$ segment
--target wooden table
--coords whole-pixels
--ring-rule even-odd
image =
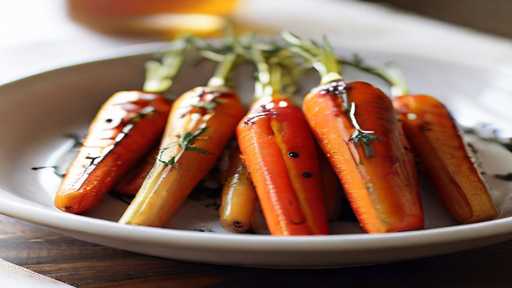
[[[512,241],[481,249],[448,255],[386,265],[326,270],[274,270],[230,267],[188,263],[140,255],[84,242],[60,235],[48,229],[0,215],[0,258],[25,267],[36,272],[78,287],[207,287],[312,287],[316,286],[327,287],[486,287],[510,287],[509,265],[504,262],[512,256]]]

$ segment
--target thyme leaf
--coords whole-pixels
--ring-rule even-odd
[[[157,159],[161,163],[167,166],[175,166],[177,162],[186,151],[195,152],[204,155],[210,154],[208,151],[196,146],[193,146],[195,141],[203,134],[207,131],[208,127],[206,125],[202,125],[195,130],[191,132],[187,132],[179,136],[177,142],[175,143],[180,149],[176,154],[172,156],[167,160],[163,158],[165,151],[171,147],[166,147],[162,148]]]
[[[205,111],[209,112],[213,112],[213,110],[219,106],[222,102],[225,102],[223,100],[217,97],[215,97],[209,101],[202,101],[198,103],[192,104],[191,106],[195,108],[207,110]]]
[[[129,119],[130,124],[131,123],[135,123],[138,122],[144,118],[149,116],[155,113],[155,108],[152,106],[147,106],[137,113],[136,115]]]
[[[349,140],[355,144],[362,144],[365,155],[370,158],[374,155],[374,151],[370,143],[378,139],[374,131],[369,131],[361,129],[361,128],[355,116],[356,106],[354,102],[352,102],[350,107],[350,111],[349,116],[352,123],[355,129]]]

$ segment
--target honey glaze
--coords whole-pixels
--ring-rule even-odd
[[[278,114],[280,109],[288,106],[288,104],[285,100],[273,99],[268,99],[268,101],[262,101],[262,104],[255,104],[249,113],[242,122],[246,125],[251,125],[255,123],[260,119],[268,117],[275,118]]]
[[[114,94],[107,102],[99,112],[89,130],[88,135],[84,141],[82,148],[76,160],[80,169],[79,173],[69,173],[68,186],[70,190],[78,190],[88,177],[109,153],[130,133],[140,120],[151,116],[157,109],[154,104],[154,100],[162,96],[134,91],[125,91]]]

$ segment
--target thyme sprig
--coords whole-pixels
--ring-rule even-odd
[[[171,148],[170,146],[162,148],[157,159],[159,162],[167,166],[175,166],[177,162],[183,155],[187,151],[199,153],[205,155],[209,154],[209,152],[201,148],[194,145],[195,141],[199,139],[201,135],[202,135],[207,131],[208,127],[204,124],[199,127],[193,131],[184,133],[183,135],[179,135],[177,142],[173,143],[174,145],[178,145],[179,151],[168,159],[167,160],[163,158],[166,151]]]
[[[372,157],[374,154],[374,152],[370,142],[377,140],[377,136],[376,136],[374,131],[362,130],[355,116],[356,108],[356,104],[352,101],[350,109],[349,117],[353,126],[355,129],[353,133],[350,138],[350,141],[356,144],[362,144],[364,152],[367,157]]]

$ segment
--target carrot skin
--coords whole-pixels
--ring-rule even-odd
[[[219,210],[219,216],[221,225],[228,231],[239,233],[244,233],[251,229],[253,217],[256,211],[257,197],[251,180],[246,167],[242,160],[238,147],[233,147],[229,153],[229,166],[225,174],[221,202],[221,206]]]
[[[396,118],[391,101],[382,91],[365,82],[357,82],[349,83],[346,88],[348,99],[354,103],[357,108],[355,115],[362,129],[372,131],[378,139],[370,143],[374,156],[367,156],[361,144],[354,143],[351,139],[354,128],[349,116],[342,108],[343,100],[332,88],[343,83],[333,82],[315,89],[305,97],[303,108],[307,119],[321,147],[332,165],[342,184],[348,199],[363,229],[370,233],[379,233],[419,229],[423,227],[423,211],[419,196],[419,186],[413,157],[400,125]]]
[[[406,95],[395,98],[394,105],[399,114],[404,126],[404,130],[409,140],[413,145],[413,149],[430,179],[434,185],[443,204],[454,218],[460,223],[472,223],[492,219],[497,216],[497,212],[481,174],[475,165],[457,126],[446,107],[434,97],[426,95]]]
[[[177,211],[192,190],[214,165],[220,154],[234,132],[237,124],[243,115],[244,110],[236,94],[229,90],[214,90],[204,87],[198,87],[185,93],[176,100],[168,119],[158,158],[139,191],[134,199],[119,221],[124,224],[151,226],[164,226]],[[201,128],[208,127],[192,144],[196,151],[183,150],[177,142],[180,138]],[[211,110],[200,106],[214,99],[218,100],[217,104]],[[181,155],[174,164],[168,163],[172,158],[181,153]]]
[[[158,156],[159,150],[159,142],[157,145],[139,162],[136,167],[129,171],[117,185],[114,189],[115,192],[126,196],[135,196],[139,190],[154,164]]]
[[[240,123],[237,130],[238,140],[243,157],[252,178],[267,224],[272,235],[295,235],[328,234],[326,211],[324,205],[321,178],[314,141],[301,111],[287,99],[272,99],[264,98],[254,104],[250,112]]]
[[[162,133],[171,106],[165,98],[159,95],[133,91],[125,91],[114,94],[101,108],[92,123],[78,155],[71,165],[55,197],[55,206],[63,211],[80,214],[88,211],[100,203],[104,195],[111,190],[122,177],[143,157],[159,138]]]
[[[328,218],[329,221],[336,221],[341,214],[342,208],[342,203],[344,197],[341,185],[337,176],[327,158],[323,154],[319,154],[319,159],[320,167],[323,183],[324,199],[324,203]]]

